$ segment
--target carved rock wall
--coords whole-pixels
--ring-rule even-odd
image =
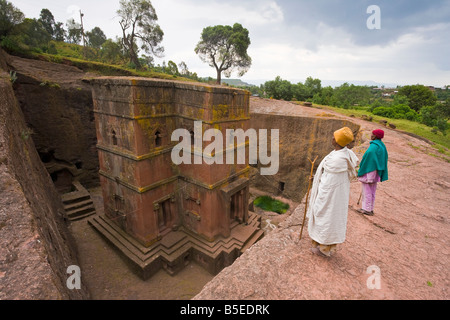
[[[69,265],[78,265],[75,247],[64,218],[64,210],[59,196],[48,173],[42,163],[34,145],[30,128],[25,124],[24,117],[17,102],[7,73],[0,72],[0,231],[0,299],[31,299],[35,300],[48,299],[84,299],[89,297],[88,290],[84,287],[80,290],[68,290],[65,282],[69,276],[66,272]]]
[[[25,118],[26,122],[32,133],[34,142],[40,156],[57,187],[63,192],[71,191],[71,181],[77,180],[87,187],[99,186],[98,167],[98,160],[91,88],[88,84],[82,81],[87,74],[75,67],[6,55],[9,69],[14,70],[17,76],[14,86],[14,90]]]
[[[347,125],[356,134],[361,126],[346,120],[330,117],[317,116],[317,110],[310,114],[305,112],[298,106],[293,109],[282,114],[275,113],[282,110],[276,108],[281,103],[273,100],[251,98],[251,114],[250,127],[256,130],[267,129],[269,137],[271,129],[279,130],[279,169],[277,174],[268,176],[261,175],[261,164],[252,170],[251,186],[260,190],[298,202],[302,200],[307,190],[311,164],[308,159],[314,160],[317,155],[315,170],[323,158],[332,150],[333,132]],[[270,137],[268,143],[270,147]]]

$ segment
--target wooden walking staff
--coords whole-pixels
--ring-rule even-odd
[[[313,162],[308,158],[311,164],[311,173],[310,175],[308,188],[305,203],[305,209],[304,214],[303,221],[300,233],[299,240],[301,240],[306,217],[308,205],[308,200],[312,182],[313,173],[314,165],[318,157],[317,155]]]

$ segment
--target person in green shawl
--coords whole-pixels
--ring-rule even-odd
[[[370,144],[361,161],[358,172],[358,179],[362,184],[362,208],[357,211],[363,214],[370,215],[374,214],[373,210],[375,201],[375,196],[378,182],[382,182],[388,180],[388,153],[385,145],[382,140],[384,137],[384,131],[379,129],[372,131],[371,141]]]

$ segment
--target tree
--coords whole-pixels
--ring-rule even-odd
[[[177,66],[176,63],[170,60],[168,63],[167,68],[167,73],[171,74],[172,75],[179,75],[179,71]]]
[[[200,40],[195,49],[196,54],[198,54],[201,60],[210,66],[215,68],[217,73],[217,83],[221,84],[221,75],[223,71],[228,78],[234,70],[238,71],[239,76],[244,75],[250,68],[252,60],[248,54],[247,50],[251,42],[249,37],[249,33],[247,29],[243,28],[241,24],[235,22],[234,27],[218,25],[204,28]]]
[[[53,39],[57,41],[63,42],[65,40],[66,36],[66,32],[64,28],[63,27],[63,23],[61,22],[57,22],[55,25],[54,30]]]
[[[127,60],[126,59],[124,55],[123,48],[120,41],[119,40],[115,41],[111,39],[107,39],[102,45],[101,49],[100,50],[100,58],[102,62],[112,64],[120,64]]]
[[[48,45],[48,43],[51,39],[51,35],[47,31],[43,25],[40,20],[34,19],[25,18],[23,22],[14,29],[14,33],[20,36],[22,43],[32,48],[38,48],[42,49]]]
[[[181,61],[178,65],[178,67],[180,71],[179,71],[182,76],[189,76],[190,74],[190,72],[189,72],[187,64],[183,61]]]
[[[141,65],[145,69],[150,69],[154,67],[154,60],[153,56],[149,55],[141,55],[141,57],[139,58]]]
[[[120,0],[120,8],[117,12],[121,20],[119,22],[122,29],[123,35],[122,41],[131,62],[139,69],[141,68],[141,64],[138,58],[137,40],[139,40],[141,45],[141,49],[148,53],[152,54],[158,57],[162,57],[165,49],[159,44],[162,42],[164,34],[161,28],[156,22],[158,19],[156,12],[154,8],[149,0]]]
[[[449,119],[450,117],[450,98],[446,98],[448,99],[442,104],[438,104],[436,105],[439,112],[441,113],[442,117],[444,117],[447,119]]]
[[[89,46],[96,49],[100,49],[103,44],[107,39],[106,35],[104,33],[99,27],[94,27],[91,31],[86,33],[87,39],[88,37],[88,42]]]
[[[40,17],[39,20],[42,24],[45,29],[52,38],[53,38],[55,31],[55,25],[56,25],[54,17],[50,10],[46,9],[42,9],[40,13]]]
[[[77,23],[73,18],[68,20],[66,24],[67,26],[67,39],[69,43],[78,44],[81,42],[82,38],[82,29],[81,24]]]
[[[327,86],[327,87],[322,88],[320,92],[315,95],[314,94],[313,101],[314,103],[324,105],[332,105],[332,98],[334,94],[334,90],[331,86]]]
[[[9,34],[15,26],[23,22],[25,18],[24,14],[22,12],[9,2],[5,0],[0,0],[0,38]]]
[[[65,40],[66,32],[63,27],[63,23],[61,22],[56,22],[54,17],[51,11],[47,9],[42,9],[40,13],[40,17],[38,21],[41,23],[49,35],[51,36],[52,40],[60,41],[64,41]]]
[[[405,96],[407,97],[409,106],[416,111],[419,111],[422,107],[427,106],[434,106],[437,100],[437,99],[433,92],[429,88],[422,85],[409,85],[401,88],[397,94]]]
[[[321,84],[321,80],[319,79],[313,79],[312,77],[308,77],[305,82],[304,85],[307,91],[308,97],[308,98],[312,98],[315,94],[320,93],[321,89],[322,89]]]
[[[334,89],[333,97],[331,99],[331,105],[341,107],[347,109],[356,105],[367,105],[370,103],[371,93],[371,89],[366,86],[358,86],[351,84],[346,83]]]
[[[282,80],[280,76],[277,76],[275,80],[265,82],[264,87],[267,96],[279,100],[281,99],[289,101],[292,100],[293,94],[293,87],[291,83],[287,80]]]
[[[448,119],[442,112],[443,110],[439,108],[439,104],[434,106],[425,106],[420,109],[421,121],[424,124],[431,127],[436,127],[438,131],[442,132],[445,137],[446,132],[449,128]]]
[[[294,84],[292,85],[292,89],[294,98],[299,101],[303,101],[307,100],[310,96],[308,88],[302,83],[300,82],[296,84]]]

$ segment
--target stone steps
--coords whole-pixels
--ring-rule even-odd
[[[72,221],[81,219],[89,216],[95,214],[96,210],[93,202],[91,197],[89,193],[77,180],[72,183],[76,190],[72,192],[68,193],[62,195],[62,200],[68,219]]]
[[[183,228],[176,231],[172,230],[159,241],[147,247],[143,245],[116,225],[112,220],[102,215],[96,215],[88,219],[88,223],[98,231],[104,238],[110,242],[133,264],[144,279],[148,278],[162,266],[170,274],[174,274],[183,268],[185,263],[192,258],[191,252],[198,256],[199,254],[212,260],[220,259],[221,256],[238,256],[264,236],[264,232],[259,228],[260,224],[260,217],[254,213],[250,214],[248,224],[239,224],[233,225],[230,236],[226,238],[220,237],[212,242],[198,236]]]
[[[142,261],[148,260],[150,256],[161,255],[169,262],[173,262],[173,256],[177,256],[177,252],[187,244],[198,247],[202,251],[206,252],[210,255],[216,255],[219,250],[229,251],[233,249],[233,245],[237,245],[241,246],[245,243],[231,237],[218,239],[214,242],[210,242],[200,238],[196,237],[186,230],[174,231],[167,235],[160,241],[148,247],[144,246],[117,226],[109,219],[104,216],[96,216],[87,221],[97,229],[103,229],[109,240],[119,247],[127,251]]]

